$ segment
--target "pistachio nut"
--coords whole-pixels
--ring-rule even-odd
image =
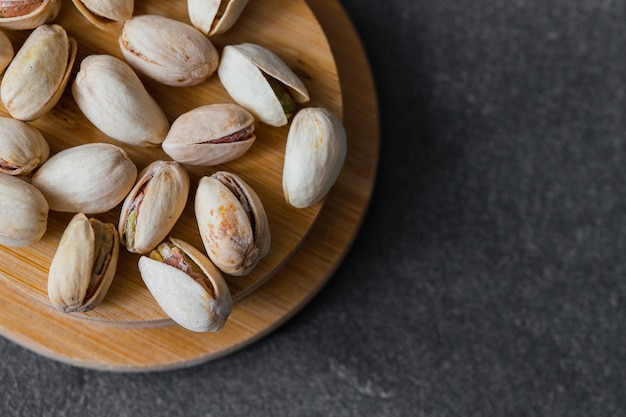
[[[303,103],[309,101],[309,94],[303,83],[281,58],[268,49],[255,44],[244,43],[237,45],[227,45],[223,50],[221,59],[218,69],[218,74],[221,82],[232,98],[239,104],[253,113],[257,119],[272,126],[281,126],[286,125],[296,109],[296,103]]]
[[[161,144],[165,137],[169,128],[169,123],[165,114],[156,101],[150,95],[132,68],[120,59],[109,55],[90,55],[83,60],[72,87],[73,96],[78,106],[87,118],[102,132],[112,138],[131,145],[140,146],[156,146]]]
[[[306,208],[321,200],[334,184],[343,166],[347,150],[346,132],[340,120],[331,112],[324,108],[304,108],[298,112],[294,118],[289,129],[285,151],[282,178],[283,191],[286,201],[293,206],[299,208]]]
[[[269,251],[271,240],[270,232],[266,214],[261,200],[251,187],[235,174],[223,171],[219,171],[212,175],[201,178],[196,192],[194,205],[196,218],[202,240],[209,257],[220,270],[227,274],[238,276],[248,274]]]
[[[252,145],[256,138],[254,134],[254,117],[245,109],[235,104],[226,103],[200,106],[178,117],[173,123],[162,145],[163,150],[173,159],[179,162],[191,165],[204,166],[213,166],[233,160],[243,155]]]
[[[77,51],[76,41],[68,36],[64,28],[57,24],[39,26],[30,34],[9,65],[0,84],[0,97],[11,116],[20,120],[34,120],[49,111],[58,102],[67,84]]]
[[[9,0],[0,2],[0,28],[19,30],[33,29],[55,19],[59,12],[62,4],[62,0]]]
[[[14,57],[14,51],[11,40],[9,38],[4,32],[0,31],[0,74],[4,71],[10,63]]]
[[[49,158],[35,173],[32,178],[32,184],[38,188],[45,196],[52,210],[76,213],[100,213],[108,211],[121,203],[133,186],[137,176],[137,169],[124,150],[115,145],[104,143],[90,143],[65,149]]]
[[[214,73],[217,68],[219,60],[218,52],[210,40],[193,26],[167,17],[155,15],[140,15],[125,22],[119,40],[121,51],[128,62],[137,72],[166,85],[175,86],[189,86],[201,83]]]
[[[116,272],[119,253],[119,238],[114,225],[109,223],[105,223],[93,218],[88,219],[84,213],[78,213],[71,219],[60,240],[55,254],[50,265],[48,277],[48,297],[55,308],[66,313],[77,311],[86,312],[100,304],[107,294]]]
[[[188,0],[187,4],[188,8],[188,14],[192,25],[206,35],[211,36],[225,32],[233,26],[239,18],[248,2],[248,0]]]
[[[0,173],[12,175],[27,175],[49,158],[49,145],[39,130],[35,127],[27,123],[8,117],[0,117]]]
[[[118,29],[124,22],[132,17],[134,6],[134,0],[72,0],[75,6],[87,20],[99,28],[105,30],[109,31]]]
[[[121,211],[118,228],[122,243],[131,253],[145,253],[155,248],[169,233],[184,210],[188,196],[190,183],[188,174],[180,164],[174,161],[154,161],[145,168],[139,175],[139,179],[124,201]]]
[[[142,256],[137,264],[142,278],[148,289],[164,312],[177,323],[189,330],[197,332],[213,332],[222,329],[228,317],[232,311],[232,298],[228,286],[219,270],[197,249],[185,242],[171,237],[169,242],[164,242],[148,256]]]
[[[46,232],[49,207],[45,197],[38,189],[22,179],[4,174],[0,174],[0,245],[15,247],[27,246],[40,240]]]

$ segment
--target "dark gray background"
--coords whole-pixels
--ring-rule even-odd
[[[355,245],[331,281],[305,309],[269,337],[228,357],[190,369],[150,374],[117,374],[78,369],[36,355],[0,337],[0,400],[2,416],[496,416],[626,416],[626,333],[623,329],[626,312],[626,177],[625,106],[626,8],[624,0],[341,0],[364,42],[377,84],[381,114],[381,149],[379,173],[371,206]]]

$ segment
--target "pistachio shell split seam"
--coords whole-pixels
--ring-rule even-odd
[[[107,294],[116,272],[119,253],[119,238],[115,226],[109,223],[103,223],[96,219],[88,219],[84,213],[78,213],[70,221],[61,238],[49,269],[47,289],[49,298],[53,306],[62,312],[69,313],[76,311],[86,312],[92,309],[101,303]]]
[[[164,242],[149,256],[142,256],[139,260],[138,265],[142,278],[148,289],[164,312],[177,323],[189,330],[196,332],[214,332],[222,329],[232,311],[233,304],[231,294],[227,284],[220,272],[206,256],[193,246],[179,239],[171,238],[169,242]]]

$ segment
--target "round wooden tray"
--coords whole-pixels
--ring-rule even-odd
[[[378,124],[375,91],[368,65],[360,43],[348,19],[338,3],[330,0],[311,0],[304,2],[275,0],[256,7],[265,10],[270,4],[288,7],[304,7],[291,23],[292,38],[297,38],[300,30],[310,35],[317,28],[326,37],[307,47],[317,50],[321,61],[330,44],[335,66],[325,67],[323,93],[314,98],[312,104],[323,104],[342,114],[348,134],[349,146],[348,156],[341,175],[326,201],[305,213],[298,232],[279,231],[278,236],[293,234],[293,244],[282,249],[275,259],[267,261],[256,279],[239,283],[229,281],[237,300],[232,314],[223,330],[216,333],[192,333],[172,323],[158,310],[148,306],[147,311],[130,312],[118,306],[86,316],[62,314],[51,308],[41,296],[41,282],[21,280],[17,286],[10,280],[16,264],[2,264],[4,279],[0,281],[0,333],[27,348],[45,356],[78,366],[119,371],[140,371],[170,369],[187,366],[217,358],[241,348],[269,333],[298,311],[324,284],[341,261],[357,232],[372,194],[378,156]],[[298,58],[289,45],[279,48],[301,75],[314,74],[319,68],[302,68],[303,63],[310,65],[313,61]],[[28,255],[29,274],[36,275],[47,270],[47,259],[39,251]],[[334,97],[333,79],[341,81],[341,97]],[[241,34],[234,32],[220,41],[233,44]],[[70,114],[67,119],[56,117],[57,123],[72,124]],[[259,180],[260,194],[269,193],[263,189],[263,181]],[[142,305],[151,306],[149,295]],[[5,257],[16,255],[11,251],[4,251]],[[316,83],[316,76],[310,76],[309,83]],[[23,258],[28,256],[16,251]]]

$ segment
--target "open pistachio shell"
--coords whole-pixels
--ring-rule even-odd
[[[57,24],[40,26],[31,33],[13,59],[6,70],[0,86],[0,94],[2,101],[12,117],[21,120],[34,120],[49,111],[58,102],[67,84],[76,55],[77,49],[76,41],[68,36],[64,28]]]
[[[52,210],[67,212],[101,213],[111,210],[123,200],[134,185],[137,175],[137,169],[124,150],[118,146],[106,143],[91,143],[68,148],[50,157],[35,173],[32,178],[32,184],[38,188],[45,196]]]
[[[148,257],[143,255],[138,263],[141,276],[148,289],[165,313],[177,323],[191,331],[200,332],[218,331],[222,329],[228,317],[232,311],[232,299],[230,291],[220,271],[212,264],[210,260],[194,247],[183,241],[171,237],[170,242],[165,242]]]
[[[131,18],[134,10],[134,0],[73,0],[74,5],[83,15],[86,19],[99,28],[106,31],[111,31],[119,29],[125,21]]]
[[[191,25],[164,16],[152,15],[140,15],[126,21],[119,39],[120,48],[127,61],[137,72],[166,85],[181,87],[195,85],[204,81],[216,71],[219,60],[219,53],[207,37]]]
[[[10,63],[14,57],[14,49],[12,45],[11,41],[5,33],[0,31],[0,74],[4,71]]]
[[[207,36],[211,36],[225,32],[234,25],[240,16],[249,0],[188,0],[188,12],[191,24]]]
[[[298,112],[291,123],[286,144],[282,177],[283,190],[286,201],[293,206],[299,208],[306,208],[321,200],[334,184],[343,166],[347,150],[346,132],[340,120],[331,112],[324,108],[304,108]]]
[[[47,201],[41,192],[35,187],[21,179],[0,173],[0,245],[15,247],[27,246],[40,240],[46,231],[49,208]]]
[[[287,124],[289,118],[295,111],[295,103],[303,103],[309,101],[309,94],[303,83],[281,58],[268,49],[255,44],[246,43],[237,45],[227,45],[223,50],[218,73],[221,82],[232,98],[239,104],[253,113],[257,119],[272,126],[282,126]]]
[[[63,312],[86,311],[91,310],[102,302],[108,291],[115,275],[119,253],[119,237],[113,224],[103,223],[95,219],[89,219],[82,213],[77,213],[65,229],[50,265],[48,277],[48,296],[54,307]]]
[[[269,251],[271,240],[270,232],[266,214],[261,200],[251,187],[235,174],[223,171],[219,171],[209,177],[204,177],[200,180],[195,197],[195,214],[201,237],[208,256],[219,269],[230,275],[239,276],[249,273]]]
[[[173,123],[162,145],[163,149],[172,159],[185,164],[201,166],[212,166],[228,162],[242,156],[252,145],[256,138],[254,134],[254,117],[245,109],[235,104],[228,103],[207,105],[198,107],[178,117]]]
[[[139,174],[139,179],[123,203],[118,228],[122,243],[132,253],[145,253],[155,248],[169,233],[184,210],[188,196],[190,184],[188,174],[180,164],[174,161],[154,161]]]
[[[83,60],[72,87],[73,96],[78,106],[87,118],[102,132],[112,138],[131,145],[140,146],[159,146],[164,139],[169,128],[169,122],[165,114],[158,104],[150,95],[139,78],[129,65],[120,59],[109,55],[90,55]]]
[[[55,19],[59,12],[62,4],[62,0],[9,0],[0,2],[0,28],[18,30],[22,30],[33,29]]]
[[[0,117],[0,173],[12,175],[27,175],[49,158],[49,146],[42,134],[37,128],[27,123],[8,117]]]

